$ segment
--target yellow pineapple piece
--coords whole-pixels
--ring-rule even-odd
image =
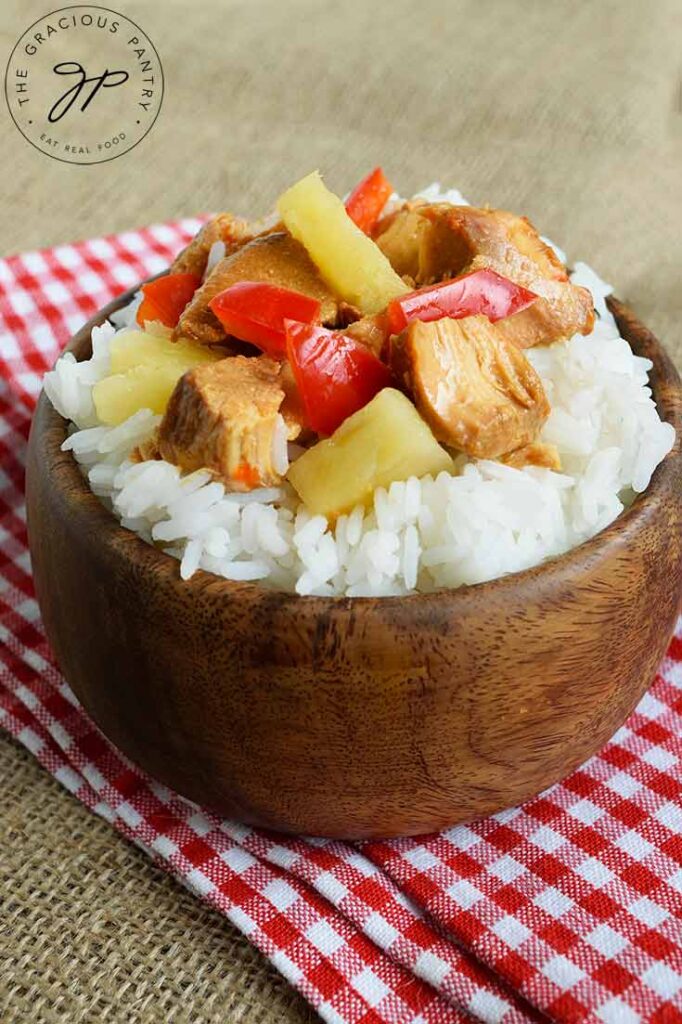
[[[176,364],[188,369],[200,364],[214,361],[222,356],[204,345],[200,345],[187,341],[172,342],[170,329],[167,334],[136,330],[120,332],[113,339],[110,346],[110,368],[112,374],[122,373],[141,365],[157,365]]]
[[[333,518],[361,504],[369,504],[375,489],[380,486],[387,487],[394,481],[452,470],[452,459],[438,443],[412,403],[399,391],[388,388],[381,391],[370,403],[347,419],[330,438],[322,441],[307,451],[292,464],[287,475],[290,482],[311,512]]]
[[[189,369],[169,362],[165,365],[138,365],[125,372],[111,375],[94,384],[92,395],[96,413],[100,421],[107,425],[118,425],[142,408],[151,409],[156,415],[164,412],[177,381]]]
[[[223,358],[223,353],[217,353],[206,346],[185,341],[171,342],[169,330],[143,331],[130,329],[113,337],[110,348],[110,374],[93,387],[93,400],[98,417],[104,424],[117,425],[142,408],[148,408],[159,414],[163,413],[176,383],[183,374],[198,365]]]
[[[281,195],[277,204],[278,212],[291,235],[303,244],[327,284],[345,301],[360,308],[363,313],[370,314],[383,310],[391,299],[409,290],[374,241],[364,234],[349,217],[341,200],[323,185],[319,172],[315,171],[302,179]]]

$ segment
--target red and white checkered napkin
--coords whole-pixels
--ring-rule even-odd
[[[226,915],[306,997],[326,1020],[338,1024],[467,1021],[590,1021],[623,1024],[642,1020],[666,1024],[682,1021],[682,620],[653,686],[627,723],[602,751],[564,781],[522,807],[433,836],[398,841],[355,844],[278,836],[219,819],[190,805],[134,768],[101,736],[79,706],[51,660],[33,594],[25,524],[23,474],[29,422],[43,373],[67,338],[116,293],[163,268],[200,222],[187,221],[0,260],[0,714],[5,726],[79,799],[139,845],[198,895]]]

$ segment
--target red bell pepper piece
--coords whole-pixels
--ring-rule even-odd
[[[159,321],[171,329],[176,326],[182,313],[201,283],[201,279],[196,275],[189,273],[166,274],[142,286],[143,300],[138,309],[136,318],[139,325],[144,326],[145,321]]]
[[[366,177],[355,188],[346,202],[345,207],[349,216],[364,233],[369,234],[377,222],[388,199],[394,190],[392,186],[385,176],[381,167],[377,167]]]
[[[537,298],[535,294],[491,270],[484,269],[432,286],[426,287],[399,297],[390,302],[387,310],[390,334],[399,334],[412,320],[433,321],[446,317],[459,318],[482,313],[493,322],[516,313],[530,305]]]
[[[304,406],[309,425],[320,434],[331,435],[345,419],[367,404],[380,390],[391,385],[393,379],[389,368],[360,343],[344,334],[327,330],[317,326],[288,321],[285,325],[288,356]]]
[[[209,303],[209,307],[218,318],[230,335],[255,345],[267,354],[277,358],[285,358],[286,346],[284,322],[289,319],[307,323],[311,323],[319,320],[321,305],[319,301],[303,294],[267,283],[245,281],[236,283],[218,294]]]

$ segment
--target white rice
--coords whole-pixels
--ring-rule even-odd
[[[109,344],[116,331],[134,326],[139,297],[92,333],[93,358],[78,364],[70,353],[63,355],[45,378],[45,390],[53,405],[73,426],[64,448],[73,452],[94,491],[126,527],[181,561],[180,573],[186,580],[199,568],[231,580],[252,580],[273,588],[318,595],[387,596],[481,582],[530,567],[573,548],[608,526],[649,482],[653,471],[674,444],[674,428],[660,420],[648,386],[649,361],[634,355],[604,303],[611,290],[587,265],[577,262],[571,280],[590,288],[599,316],[591,335],[525,352],[542,378],[552,409],[541,438],[558,446],[563,472],[530,467],[519,470],[492,461],[457,459],[459,475],[412,478],[375,491],[372,508],[358,507],[331,526],[324,517],[310,514],[288,485],[231,495],[204,470],[183,476],[176,467],[164,461],[130,462],[130,451],[150,436],[160,418],[143,409],[115,429],[98,424],[92,401],[92,386],[109,372]],[[419,194],[428,199],[464,203],[461,193],[441,190],[437,183]],[[281,438],[276,452],[279,465],[286,466],[286,451]]]

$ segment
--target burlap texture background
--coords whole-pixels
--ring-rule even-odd
[[[682,17],[680,0],[440,0],[314,2],[310,0],[111,0],[145,29],[161,54],[167,80],[163,111],[151,133],[137,149],[111,163],[92,167],[64,166],[34,151],[17,132],[4,109],[0,118],[0,253],[5,254],[227,206],[253,215],[268,209],[280,188],[316,165],[324,170],[331,186],[343,192],[378,161],[403,193],[436,178],[457,185],[470,199],[525,212],[574,256],[591,262],[662,338],[682,365],[680,268],[682,264],[682,93],[679,57]],[[98,1022],[301,1022],[315,1017],[229,924],[207,910],[64,792],[17,746],[2,736],[0,770],[3,786],[0,865],[0,924],[3,940],[0,969],[0,1018],[4,1024],[94,1024]],[[0,47],[5,59],[23,29],[58,3],[4,0],[0,17]]]

